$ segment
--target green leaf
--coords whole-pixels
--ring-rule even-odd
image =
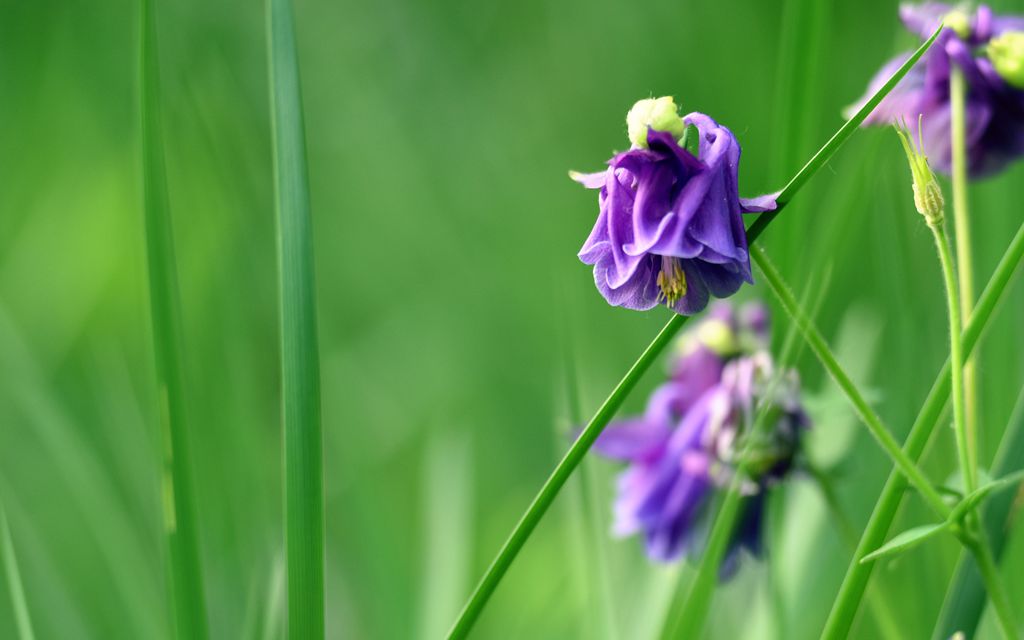
[[[33,628],[25,594],[24,586],[20,574],[16,554],[5,511],[2,504],[0,504],[0,564],[4,569],[19,640],[34,640]]]
[[[164,159],[156,20],[154,0],[144,0],[141,4],[141,108],[144,212],[151,319],[158,390],[160,401],[159,414],[162,451],[162,489],[165,536],[168,552],[172,610],[176,637],[201,640],[208,635],[198,527],[192,481],[191,453],[189,444],[182,319],[179,300],[177,268]]]
[[[954,507],[953,511],[950,515],[950,521],[956,521],[962,519],[967,513],[977,507],[991,493],[1007,488],[1012,485],[1024,480],[1024,469],[1010,474],[999,479],[988,483],[975,490]]]
[[[904,552],[920,544],[930,538],[950,528],[953,523],[949,521],[937,524],[924,525],[907,530],[897,535],[884,545],[860,559],[860,563],[868,563],[892,555]]]
[[[270,81],[280,289],[282,406],[283,412],[288,623],[288,638],[316,639],[324,636],[324,534],[323,451],[320,394],[320,374],[312,225],[298,57],[291,0],[267,0]]]

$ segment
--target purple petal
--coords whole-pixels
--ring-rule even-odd
[[[582,173],[574,171],[569,172],[570,178],[589,189],[598,189],[605,185],[607,170],[593,173]]]
[[[777,197],[781,192],[774,193],[757,196],[753,198],[740,198],[740,202],[741,208],[744,213],[752,213],[772,211],[778,208],[777,201]]]
[[[901,4],[899,11],[901,19],[908,30],[923,39],[927,39],[942,22],[945,15],[954,9],[949,4],[937,2],[927,2],[920,4]]]

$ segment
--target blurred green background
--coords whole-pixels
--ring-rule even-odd
[[[597,170],[614,150],[626,148],[624,114],[638,98],[669,94],[729,126],[742,142],[741,189],[747,196],[777,189],[841,123],[840,109],[858,97],[879,65],[913,42],[900,28],[892,0],[845,3],[804,0],[482,2],[395,0],[367,3],[296,0],[314,215],[322,356],[327,522],[327,626],[331,638],[437,638],[446,630],[472,587],[568,443],[567,361],[576,370],[582,410],[589,416],[668,316],[664,308],[639,314],[606,306],[575,255],[596,217],[597,199],[567,178],[567,169]],[[164,638],[169,628],[162,557],[156,405],[143,241],[138,111],[138,5],[126,0],[0,0],[0,490],[37,635],[41,638]],[[277,290],[264,17],[262,2],[158,2],[168,176],[181,282],[202,552],[212,634],[218,638],[279,637],[283,603]],[[904,435],[948,351],[941,280],[930,235],[912,208],[909,173],[891,131],[859,132],[768,231],[763,242],[798,294],[820,299],[819,324],[893,430]],[[589,459],[539,527],[481,619],[478,638],[647,638],[658,629],[671,589],[693,569],[650,565],[638,540],[607,537],[614,464]],[[776,497],[768,559],[745,561],[738,577],[718,590],[708,638],[817,638],[852,551],[809,477],[799,477]],[[842,510],[859,533],[890,467],[806,351],[796,357],[815,425],[809,456],[832,470]],[[906,637],[928,636],[958,552],[945,538],[876,568],[872,589],[890,604]],[[1024,379],[1024,291],[1013,290],[984,341],[980,357],[985,460],[993,453]],[[1024,166],[975,186],[972,195],[979,289],[1019,224]],[[1003,567],[1015,603],[1024,602],[1024,534],[1011,539]],[[925,463],[934,479],[953,470],[952,435],[945,432]],[[16,634],[7,583],[0,582],[0,638]],[[911,498],[900,518],[902,528],[928,521],[920,502]],[[661,373],[652,371],[626,407],[637,412]],[[866,605],[854,633],[867,639],[881,632]],[[1023,11],[1021,3],[992,2],[996,9]],[[786,324],[776,315],[776,342],[781,345]],[[741,297],[769,296],[759,285]]]

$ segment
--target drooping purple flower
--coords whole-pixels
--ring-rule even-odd
[[[946,27],[920,63],[914,66],[865,121],[865,125],[906,123],[915,139],[920,135],[926,153],[937,170],[948,174],[951,170],[950,101],[949,81],[952,64],[961,69],[968,87],[966,102],[966,141],[969,174],[974,178],[994,173],[1024,153],[1024,93],[1003,64],[993,65],[993,55],[1000,56],[1003,49],[991,47],[993,41],[1024,31],[1024,18],[1015,16],[997,16],[983,4],[970,16],[945,3],[929,2],[921,5],[903,5],[900,10],[901,19],[908,30],[925,39],[943,22]],[[870,82],[866,95],[851,108],[858,109],[910,55],[909,51],[886,63]]]
[[[642,416],[624,419],[609,426],[594,446],[604,456],[630,463],[618,479],[618,495],[615,503],[613,533],[622,536],[643,532],[649,557],[665,562],[702,550],[707,528],[708,505],[713,492],[729,486],[744,455],[746,471],[742,485],[741,511],[722,570],[725,575],[734,568],[740,547],[757,554],[760,550],[763,499],[766,488],[784,477],[792,466],[801,433],[809,424],[799,402],[799,386],[793,371],[777,376],[767,350],[767,318],[762,306],[746,308],[737,316],[727,304],[717,305],[704,320],[681,338],[670,380],[654,391]],[[767,423],[755,431],[753,422],[761,406],[767,405]]]
[[[738,196],[739,145],[731,131],[704,114],[692,113],[680,119],[670,98],[639,102],[630,113],[629,127],[634,141],[632,148],[611,158],[608,170],[592,174],[571,174],[587,188],[599,189],[600,215],[578,255],[583,262],[594,267],[595,284],[611,305],[646,311],[662,302],[679,313],[691,315],[705,308],[710,296],[726,297],[736,292],[744,281],[752,282],[745,231],[740,213],[775,209],[775,201],[770,195],[746,201]],[[698,154],[694,155],[680,144],[680,132],[690,125],[696,130]]]

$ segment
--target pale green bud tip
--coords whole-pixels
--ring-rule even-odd
[[[912,184],[915,206],[918,212],[924,216],[927,223],[934,227],[942,224],[944,217],[944,199],[941,188],[930,167],[927,158],[921,149],[913,144],[910,134],[906,127],[897,125],[896,129],[907,157],[912,174],[913,180]]]
[[[721,357],[727,357],[740,351],[740,345],[738,337],[727,323],[719,319],[709,318],[699,324],[695,330],[686,335],[677,342],[677,350],[680,356],[688,356],[701,347],[705,347]]]
[[[970,17],[964,12],[957,9],[946,14],[943,18],[943,25],[953,30],[960,38],[965,40],[969,38],[971,34]]]
[[[685,131],[685,126],[682,119],[678,114],[678,109],[672,97],[665,97],[640,100],[631,108],[626,117],[629,140],[636,146],[646,148],[648,128],[671,133],[677,140],[682,137]]]
[[[987,55],[999,75],[1010,85],[1019,89],[1024,89],[1024,32],[1016,31],[1008,31],[990,41],[987,48]]]

